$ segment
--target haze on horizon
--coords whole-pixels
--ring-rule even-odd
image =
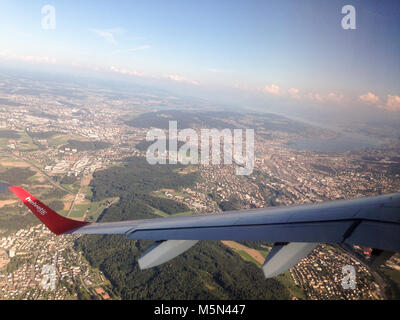
[[[134,1],[120,1],[116,3],[102,1],[80,3],[68,1],[5,1],[0,2],[0,18],[2,22],[0,37],[0,68],[8,67],[96,76],[111,79],[120,79],[167,89],[176,92],[241,106],[246,109],[278,112],[316,122],[359,121],[397,124],[400,120],[400,6],[396,1],[377,2],[356,0],[348,1],[242,1]],[[342,6],[352,4],[356,10],[356,30],[342,29]],[[53,5],[56,11],[55,29],[42,29],[42,8],[46,5]]]

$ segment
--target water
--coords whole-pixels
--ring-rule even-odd
[[[317,138],[292,141],[287,147],[300,150],[305,150],[317,152],[337,152],[339,153],[348,151],[357,150],[370,147],[375,147],[380,144],[375,141],[369,139],[360,137],[355,137],[343,135],[339,137],[334,139],[321,139]]]

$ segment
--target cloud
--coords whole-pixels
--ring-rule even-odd
[[[299,100],[306,99],[311,100],[315,102],[322,103],[341,103],[344,98],[343,94],[334,93],[332,92],[328,94],[315,93],[311,92],[305,93],[301,93],[300,89],[293,87],[289,89],[283,89],[277,85],[271,84],[271,85],[262,87],[257,89],[273,95],[279,96],[283,98],[289,98]],[[241,89],[241,86],[237,85],[234,87]]]
[[[385,106],[383,107],[387,110],[394,111],[400,111],[400,96],[388,95],[387,98],[387,102]]]
[[[168,79],[173,81],[187,83],[195,85],[199,85],[199,82],[198,82],[194,80],[188,79],[184,77],[174,74],[165,74],[161,77],[167,79]]]
[[[359,99],[365,103],[376,106],[378,108],[390,111],[400,111],[400,96],[392,95],[387,95],[386,105],[383,101],[381,102],[380,98],[371,92],[369,92],[365,94],[360,96]]]
[[[134,70],[120,69],[113,66],[111,66],[110,69],[111,71],[122,74],[134,76],[147,76],[144,73]]]
[[[379,97],[372,93],[373,92],[369,92],[365,94],[360,96],[359,99],[365,103],[370,104],[378,104],[379,102]]]
[[[126,32],[125,31],[125,30],[121,28],[114,28],[112,29],[103,30],[99,29],[89,29],[89,31],[94,33],[98,36],[102,38],[106,41],[112,44],[117,44],[117,42],[115,38],[116,35],[120,35]]]
[[[24,61],[29,62],[45,62],[55,64],[57,63],[56,59],[45,56],[20,56],[19,58]]]
[[[278,96],[283,99],[295,99],[299,101],[302,100],[310,100],[314,102],[331,104],[336,103],[338,104],[343,102],[344,94],[331,92],[327,94],[308,92],[309,93],[304,93],[299,89],[295,87],[282,88],[275,84],[267,85],[263,87],[252,87],[252,88],[238,84],[232,85],[236,89],[261,92],[265,92],[272,95]]]
[[[330,93],[326,95],[318,93],[308,93],[304,95],[304,98],[307,99],[315,101],[321,103],[327,103],[332,102],[339,103],[343,100],[344,96],[341,94],[337,94],[330,92],[332,93]]]
[[[288,90],[289,93],[291,97],[295,99],[299,99],[301,98],[299,94],[299,89],[295,88],[292,88]]]
[[[273,84],[270,86],[266,86],[262,89],[266,92],[270,94],[277,95],[278,95],[282,94],[282,90],[277,85]]]
[[[305,98],[311,100],[313,100],[319,102],[324,102],[325,100],[323,96],[321,94],[317,93],[308,93],[304,95]]]
[[[337,102],[338,103],[342,101],[343,99],[343,95],[341,94],[330,93],[327,95],[327,99],[331,101]]]
[[[23,55],[19,55],[7,52],[8,51],[2,51],[4,52],[0,52],[0,57],[7,59],[16,60],[27,62],[44,63],[46,63],[57,64],[57,59],[46,56],[39,56]]]
[[[179,75],[173,74],[165,74],[160,76],[158,75],[154,75],[146,74],[142,72],[139,72],[135,70],[122,69],[112,66],[111,65],[110,70],[110,71],[126,75],[134,76],[138,76],[156,79],[165,79],[178,82],[191,84],[194,85],[200,85],[200,83],[194,80],[189,79]]]
[[[314,100],[315,100],[319,102],[324,102],[324,98],[318,93],[317,93],[313,95]]]

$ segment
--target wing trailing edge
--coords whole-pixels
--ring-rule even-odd
[[[68,219],[58,214],[20,187],[10,187],[10,189],[36,216],[43,223],[55,234],[118,234],[125,235],[127,239],[147,239],[157,241],[138,261],[141,269],[157,266],[170,260],[183,253],[201,240],[227,240],[268,241],[276,243],[263,264],[264,275],[268,278],[278,275],[296,264],[316,247],[318,243],[333,243],[343,245],[358,245],[374,248],[376,252],[400,252],[400,193],[355,199],[328,201],[323,203],[236,211],[217,214],[195,215],[191,216],[97,223],[92,223]],[[380,253],[381,258],[384,259],[389,255]]]

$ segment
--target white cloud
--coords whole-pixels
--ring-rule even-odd
[[[391,111],[400,111],[400,96],[388,95],[387,98],[387,102],[384,108]]]
[[[363,95],[360,95],[359,99],[365,103],[370,104],[378,104],[379,102],[379,97],[372,93],[373,92],[369,92]]]
[[[318,93],[314,94],[314,100],[315,100],[319,102],[324,102],[324,98]]]
[[[304,98],[311,100],[316,101],[320,103],[333,102],[339,103],[343,100],[344,96],[341,94],[337,94],[330,92],[332,93],[330,93],[326,95],[318,93],[308,93],[304,95]]]
[[[292,98],[296,99],[300,99],[299,91],[300,90],[296,88],[292,88],[288,90],[289,93]]]
[[[7,59],[14,60],[24,61],[27,62],[46,63],[57,64],[57,59],[46,56],[39,56],[23,55],[13,54],[6,51],[2,51],[4,52],[0,52],[0,57]]]
[[[111,65],[110,70],[110,71],[126,75],[137,76],[146,77],[156,79],[165,79],[178,82],[191,84],[194,85],[200,85],[200,83],[194,80],[189,79],[179,75],[173,74],[165,74],[160,76],[158,75],[154,75],[146,74],[142,72],[139,72],[135,70],[122,69],[112,66]]]
[[[195,85],[199,85],[199,82],[198,82],[194,80],[188,79],[182,76],[174,74],[165,74],[161,77],[167,79],[168,79],[173,81],[187,83]]]
[[[319,102],[324,102],[324,100],[325,100],[321,94],[317,93],[308,93],[303,96],[307,99],[312,100]]]
[[[341,94],[329,93],[327,97],[328,100],[333,101],[338,103],[342,101],[343,99],[343,95]]]
[[[136,76],[147,76],[144,73],[134,70],[120,69],[113,66],[111,66],[110,69],[111,71],[122,74]]]
[[[279,95],[282,94],[282,91],[279,86],[278,86],[274,84],[273,84],[269,86],[265,86],[263,90],[268,93],[271,94],[275,95]]]
[[[57,63],[56,59],[45,56],[20,56],[19,58],[24,61],[31,62],[46,62],[50,63],[55,64]]]
[[[387,95],[386,105],[383,101],[381,102],[380,98],[371,92],[369,92],[365,94],[360,96],[359,99],[365,103],[376,106],[378,108],[390,111],[400,111],[400,96],[394,95]]]

